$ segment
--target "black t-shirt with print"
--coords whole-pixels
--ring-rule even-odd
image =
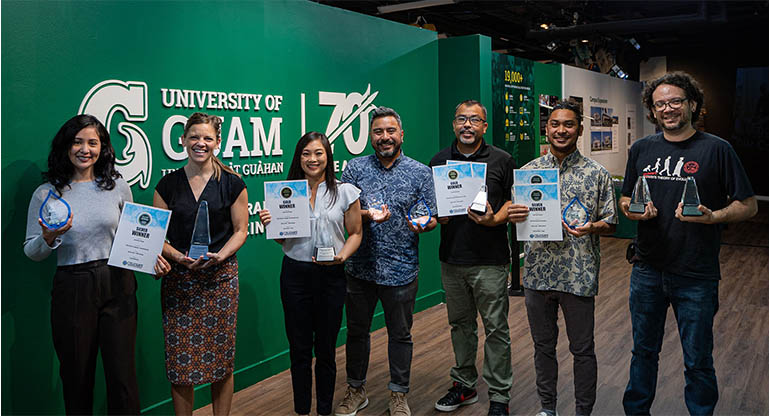
[[[659,212],[656,218],[638,222],[638,236],[637,253],[643,261],[661,270],[694,278],[716,280],[720,278],[719,262],[720,238],[722,226],[683,222],[675,218],[675,211],[681,199],[687,177],[692,176],[696,179],[701,204],[714,211],[724,208],[731,200],[742,200],[754,195],[750,182],[736,154],[728,142],[708,133],[698,132],[683,142],[670,142],[660,133],[648,136],[635,143],[630,149],[622,191],[622,195],[630,197],[638,177],[642,175],[646,176],[653,203]]]

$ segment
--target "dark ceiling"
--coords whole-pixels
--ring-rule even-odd
[[[488,1],[458,0],[396,1],[352,1],[316,0],[320,3],[407,24],[434,25],[440,36],[452,37],[473,34],[481,34],[491,37],[494,51],[543,62],[551,61],[585,67],[585,62],[579,62],[587,50],[595,52],[601,48],[612,54],[618,62],[631,66],[648,57],[673,55],[686,50],[728,51],[737,47],[764,56],[763,62],[767,62],[768,48],[768,1],[574,1],[566,0],[544,1]],[[417,8],[381,14],[377,6],[402,5],[410,4]],[[628,41],[635,38],[640,47],[639,51]],[[441,1],[451,4],[425,6],[428,3]],[[546,46],[553,40],[555,48],[551,50]],[[548,24],[550,29],[541,29],[540,24]]]

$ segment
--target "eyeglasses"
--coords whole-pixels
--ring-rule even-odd
[[[480,125],[486,121],[486,120],[476,116],[468,117],[463,115],[459,115],[454,118],[454,123],[460,125],[464,125],[468,120],[473,126],[477,126]]]
[[[673,109],[677,109],[681,108],[683,104],[688,99],[684,98],[675,98],[668,101],[658,101],[652,104],[657,111],[663,111],[667,106]]]

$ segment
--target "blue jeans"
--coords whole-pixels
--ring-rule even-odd
[[[685,365],[685,403],[691,415],[712,415],[718,399],[718,391],[712,356],[713,344],[713,321],[718,308],[718,281],[690,278],[658,270],[648,264],[637,262],[631,272],[629,302],[632,322],[633,346],[629,380],[623,399],[624,412],[629,415],[648,415],[655,396],[658,368],[658,359],[662,343],[668,305],[672,306],[679,330]]]

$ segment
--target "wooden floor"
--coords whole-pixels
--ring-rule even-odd
[[[720,392],[716,415],[768,415],[768,231],[767,204],[760,206],[760,214],[749,222],[732,225],[725,231],[720,259],[723,280],[720,285],[720,308],[714,325],[715,341],[714,357]],[[628,239],[601,238],[602,258],[599,294],[596,299],[596,318],[595,335],[598,364],[598,389],[594,415],[619,415],[623,413],[621,399],[627,380],[632,344],[628,303],[628,279],[631,267],[624,258]],[[413,330],[414,346],[409,403],[414,415],[441,415],[432,408],[434,403],[450,385],[449,372],[453,360],[445,304],[440,304],[416,315]],[[533,416],[540,408],[534,381],[533,350],[523,298],[512,296],[509,316],[512,344],[512,359],[514,379],[510,407],[512,414]],[[683,399],[684,380],[682,354],[673,314],[669,310],[659,372],[657,394],[651,413],[661,415],[686,415],[687,411]],[[289,371],[285,371],[235,394],[232,415],[290,415],[293,409]],[[372,354],[367,384],[370,403],[359,415],[388,415],[388,393],[387,336],[384,328],[372,334]],[[574,414],[572,363],[561,317],[559,351],[558,412],[563,415]],[[485,415],[488,408],[487,385],[479,379],[480,402],[458,409],[453,415]],[[335,404],[343,396],[345,388],[345,346],[337,349],[337,373]],[[483,333],[480,337],[477,367],[482,368]],[[211,414],[211,406],[195,411],[198,416]]]

